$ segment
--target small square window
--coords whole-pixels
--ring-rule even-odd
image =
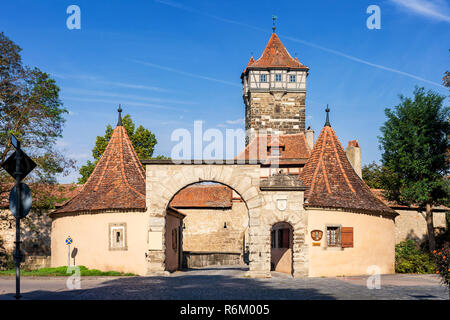
[[[296,82],[296,75],[290,75],[290,82]]]
[[[260,77],[260,82],[267,82],[267,78],[266,74],[261,74]]]
[[[277,82],[281,82],[282,80],[282,75],[280,74],[275,74],[275,81]]]
[[[112,250],[127,250],[126,235],[126,223],[112,223],[110,224],[109,225],[109,249]]]
[[[327,235],[326,233],[327,239],[327,245],[330,247],[340,247],[341,242],[340,239],[340,227],[338,226],[328,226],[327,229]]]

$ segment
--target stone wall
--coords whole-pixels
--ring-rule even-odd
[[[234,201],[231,209],[179,209],[179,211],[185,214],[183,234],[183,251],[204,252],[224,252],[243,253],[244,249],[245,233],[248,227],[248,211],[244,202]]]
[[[411,239],[417,241],[419,244],[427,239],[427,226],[425,218],[425,212],[420,212],[413,210],[395,210],[400,215],[395,218],[395,239],[396,243],[406,240]],[[440,232],[441,230],[445,230],[446,226],[446,212],[433,212],[433,221],[436,233]]]
[[[50,256],[50,244],[51,220],[46,212],[42,213],[32,212],[31,211],[26,218],[21,220],[21,239],[22,243],[21,247],[26,255],[31,255]],[[2,240],[4,249],[9,253],[13,252],[14,248],[15,234],[15,219],[9,210],[0,210],[0,237]]]
[[[212,252],[193,252],[185,251],[183,254],[183,266],[187,268],[196,268],[205,267],[213,265],[237,265],[242,264],[242,257],[240,253],[234,253]]]
[[[265,130],[269,133],[288,134],[305,133],[305,92],[251,92],[245,101],[246,107],[246,130],[250,130],[250,135],[254,134],[254,131]]]
[[[261,191],[264,205],[261,210],[262,220],[259,227],[253,230],[265,239],[263,245],[256,248],[268,264],[264,265],[270,269],[270,265],[272,252],[271,247],[271,232],[274,225],[280,222],[285,222],[292,226],[293,232],[292,243],[292,275],[295,277],[304,277],[308,276],[309,262],[309,250],[305,235],[308,223],[308,216],[303,207],[304,195],[304,191]]]

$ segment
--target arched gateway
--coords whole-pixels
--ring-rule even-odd
[[[235,162],[224,164],[208,164],[204,162],[185,161],[179,165],[170,160],[148,160],[143,162],[146,168],[146,205],[149,218],[149,247],[147,258],[149,274],[157,274],[163,272],[167,269],[166,262],[166,218],[168,205],[172,199],[179,191],[187,186],[200,182],[217,182],[228,186],[236,191],[242,198],[248,208],[249,220],[249,276],[256,277],[270,277],[271,249],[270,237],[272,225],[277,222],[284,221],[292,225],[294,229],[294,236],[293,245],[296,249],[294,253],[293,264],[293,276],[308,276],[308,246],[305,240],[305,236],[307,224],[307,215],[303,208],[303,193],[305,189],[300,180],[281,173],[261,180],[260,171],[260,164],[252,164]]]
[[[328,108],[326,121],[316,142],[313,129],[305,129],[306,78],[310,69],[291,56],[274,32],[261,56],[256,60],[252,57],[241,75],[244,102],[246,106],[245,126],[249,133],[245,149],[232,161],[217,163],[197,161],[145,160],[141,163],[123,126],[119,110],[119,120],[106,149],[82,190],[62,207],[52,213],[52,234],[51,239],[52,267],[67,264],[67,249],[63,241],[70,235],[77,250],[77,262],[91,268],[129,272],[144,275],[164,273],[178,268],[180,260],[183,213],[169,203],[183,188],[199,182],[215,182],[228,186],[240,195],[248,210],[248,236],[245,240],[249,255],[249,275],[253,277],[270,277],[271,261],[271,235],[274,225],[289,226],[288,231],[277,231],[281,236],[277,243],[289,234],[289,250],[292,246],[292,276],[310,276],[365,275],[369,267],[377,266],[381,273],[393,273],[395,260],[395,212],[374,195],[359,174],[361,160],[356,151],[350,153],[351,163],[329,121]],[[277,259],[275,250],[285,248],[275,247],[273,261]],[[198,189],[191,196],[200,197]],[[200,230],[201,226],[193,224],[193,229]]]

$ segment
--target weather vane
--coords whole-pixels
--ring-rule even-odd
[[[275,21],[277,20],[277,16],[273,15],[272,14],[273,25],[272,29],[274,33],[276,28],[275,25]]]

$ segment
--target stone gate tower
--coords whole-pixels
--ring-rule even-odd
[[[256,134],[262,131],[277,134],[293,134],[305,132],[305,110],[306,80],[309,68],[304,65],[296,58],[292,58],[274,31],[261,57],[257,61],[252,56],[241,76],[243,87],[243,97],[246,108],[246,130],[249,130],[250,140]]]

